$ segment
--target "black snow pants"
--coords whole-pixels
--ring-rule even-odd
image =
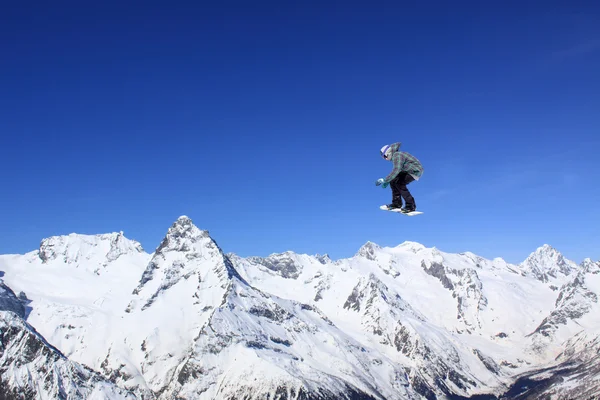
[[[407,187],[407,185],[415,180],[411,175],[405,172],[401,172],[390,182],[390,186],[392,190],[392,203],[401,206],[402,204],[402,199],[404,199],[406,209],[412,210],[416,210],[416,204],[414,199]]]

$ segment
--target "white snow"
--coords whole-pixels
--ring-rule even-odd
[[[31,310],[27,322],[68,357],[107,375],[113,374],[121,386],[140,390],[164,391],[162,399],[174,395],[199,399],[255,388],[257,396],[272,394],[283,384],[291,391],[303,388],[327,388],[333,392],[344,382],[367,393],[395,398],[410,395],[409,374],[432,380],[448,368],[464,378],[463,389],[447,379],[447,385],[462,395],[492,391],[511,381],[511,376],[553,363],[570,339],[584,331],[594,337],[600,334],[600,311],[588,292],[600,295],[600,267],[588,259],[583,284],[568,301],[568,307],[587,310],[582,316],[559,325],[551,338],[532,333],[557,309],[557,298],[582,269],[549,246],[543,246],[517,266],[498,258],[489,261],[472,253],[452,254],[409,241],[393,247],[382,247],[368,241],[353,257],[339,260],[290,252],[243,259],[231,253],[228,259],[207,232],[199,229],[184,215],[173,224],[154,253],[148,255],[137,242],[125,238],[122,232],[102,235],[70,235],[43,239],[39,250],[22,255],[0,256],[0,271],[5,271],[4,281],[15,293],[26,292]],[[236,270],[250,286],[234,277]]]

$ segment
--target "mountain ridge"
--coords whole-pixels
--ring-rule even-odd
[[[488,394],[498,398],[522,377],[559,362],[558,354],[576,353],[569,341],[585,332],[588,339],[575,342],[593,347],[600,331],[596,317],[600,265],[588,258],[578,266],[549,245],[540,246],[519,264],[510,264],[500,258],[489,260],[470,252],[452,254],[408,240],[394,247],[383,247],[368,241],[351,257],[333,260],[327,255],[307,255],[289,251],[261,257],[241,257],[232,252],[224,253],[207,231],[198,229],[190,218],[182,216],[173,223],[154,252],[146,253],[138,242],[125,238],[122,233],[60,237],[45,242],[44,253],[0,256],[0,266],[9,285],[21,290],[33,311],[28,318],[57,349],[99,372],[139,398],[160,399],[177,394],[183,398],[240,398],[242,392],[291,398],[431,398]],[[86,284],[77,290],[56,279],[58,272]],[[260,370],[280,378],[254,380]],[[589,359],[570,357],[593,371]],[[239,357],[249,363],[248,370],[235,365]],[[121,328],[117,333],[101,327],[113,324]],[[341,361],[354,353],[354,362]],[[502,310],[519,311],[516,317]]]

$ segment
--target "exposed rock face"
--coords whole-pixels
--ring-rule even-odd
[[[583,262],[577,272],[570,270],[573,274],[572,278],[561,287],[554,305],[554,310],[542,320],[540,324],[531,334],[535,339],[538,347],[542,347],[545,342],[551,341],[556,332],[563,326],[567,325],[570,321],[574,321],[583,317],[594,309],[598,302],[598,295],[597,290],[599,281],[598,276],[600,269],[597,264],[588,259]],[[587,282],[591,280],[596,290],[590,288]],[[564,260],[559,258],[563,266],[567,263]]]
[[[288,279],[297,279],[302,270],[302,266],[298,265],[292,254],[288,253],[284,253],[282,254],[275,254],[265,258],[257,257],[250,257],[249,260],[254,263],[259,264],[282,277]],[[326,258],[322,258],[320,262],[326,262]]]
[[[475,328],[481,328],[481,323],[479,316],[481,311],[486,308],[488,301],[483,292],[483,285],[475,269],[468,268],[464,269],[454,269],[446,266],[442,263],[434,261],[428,263],[423,260],[420,265],[426,273],[439,279],[443,287],[451,291],[452,295],[457,301],[457,319],[463,322],[466,328],[466,332],[470,333]]]
[[[12,290],[7,286],[4,283],[2,279],[0,279],[0,311],[9,311],[14,313],[21,318],[25,318],[26,311],[24,302],[27,302],[26,294],[22,293],[20,294],[20,298],[16,296]]]

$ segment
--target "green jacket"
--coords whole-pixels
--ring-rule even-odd
[[[407,152],[399,151],[402,142],[398,142],[391,145],[392,155],[391,160],[393,163],[393,169],[389,175],[383,180],[387,183],[393,180],[400,172],[405,172],[411,175],[415,180],[419,180],[423,173],[423,166],[417,158]]]

